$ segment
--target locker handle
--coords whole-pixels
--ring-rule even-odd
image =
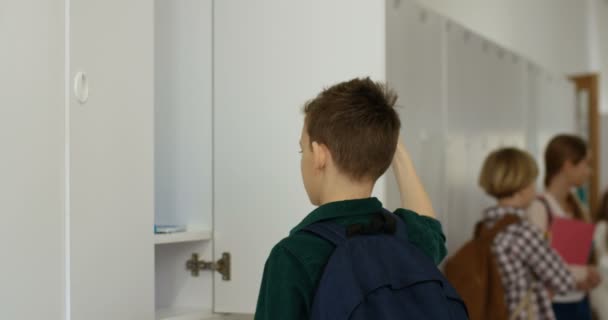
[[[80,104],[84,104],[88,101],[89,95],[89,87],[88,78],[85,72],[80,71],[75,74],[74,80],[74,93],[75,97]]]

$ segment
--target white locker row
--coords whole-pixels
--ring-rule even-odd
[[[428,190],[448,238],[448,250],[453,252],[471,237],[473,226],[480,217],[482,209],[492,203],[477,185],[479,171],[486,154],[501,146],[512,146],[527,149],[538,159],[542,170],[542,150],[550,138],[557,133],[575,132],[575,86],[563,76],[555,75],[532,62],[417,4],[413,1],[398,1],[387,7],[387,82],[399,92],[404,138],[412,150],[414,161]],[[387,202],[395,207],[399,203],[396,185],[393,179],[388,179]]]

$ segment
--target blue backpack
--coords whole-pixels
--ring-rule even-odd
[[[466,306],[455,290],[437,268],[432,260],[409,242],[405,224],[400,218],[387,211],[377,214],[384,221],[390,221],[387,227],[375,228],[377,232],[371,232],[361,225],[347,228],[332,222],[318,222],[303,229],[334,244],[335,249],[326,265],[314,298],[311,313],[311,320],[395,320],[399,319],[450,320],[468,319]]]

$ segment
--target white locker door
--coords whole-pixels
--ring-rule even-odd
[[[80,85],[88,88],[88,100],[82,103],[70,95],[69,143],[70,153],[70,198],[69,219],[71,320],[117,319],[154,319],[153,167],[153,1],[147,0],[70,0],[70,78],[74,79],[78,72],[84,72],[87,78]]]
[[[389,86],[395,90],[399,96],[397,103],[401,119],[401,134],[410,152],[419,175],[432,201],[435,210],[446,233],[448,220],[445,196],[445,153],[446,111],[443,100],[444,83],[443,38],[444,18],[419,6],[412,1],[397,1],[387,6],[387,79]],[[393,173],[390,169],[387,176],[387,208],[394,209],[401,206],[399,190]]]
[[[64,242],[63,238],[64,132],[65,103],[64,94],[64,0],[9,0],[0,2],[0,193],[0,213],[3,229],[0,233],[0,310],[2,319],[41,319],[58,320],[63,319],[64,301]]]
[[[232,281],[222,281],[221,276],[215,275],[214,308],[216,312],[254,313],[265,260],[273,246],[312,210],[301,181],[299,145],[300,133],[304,119],[301,110],[306,100],[313,98],[323,87],[358,76],[369,76],[378,80],[385,80],[385,1],[318,0],[310,1],[294,1],[276,0],[254,1],[223,0],[214,2],[214,250],[217,259],[223,251],[232,253]]]

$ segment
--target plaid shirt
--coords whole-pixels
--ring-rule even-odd
[[[575,288],[575,281],[566,265],[558,254],[551,248],[543,237],[541,232],[536,227],[525,220],[525,210],[502,207],[493,207],[484,212],[484,222],[488,228],[508,214],[514,214],[521,217],[523,221],[510,225],[495,237],[492,249],[497,261],[505,290],[505,297],[509,314],[513,313],[530,289],[532,289],[531,308],[536,320],[551,320],[555,319],[548,290],[556,294],[569,292]],[[515,319],[527,320],[527,308],[525,308]]]

